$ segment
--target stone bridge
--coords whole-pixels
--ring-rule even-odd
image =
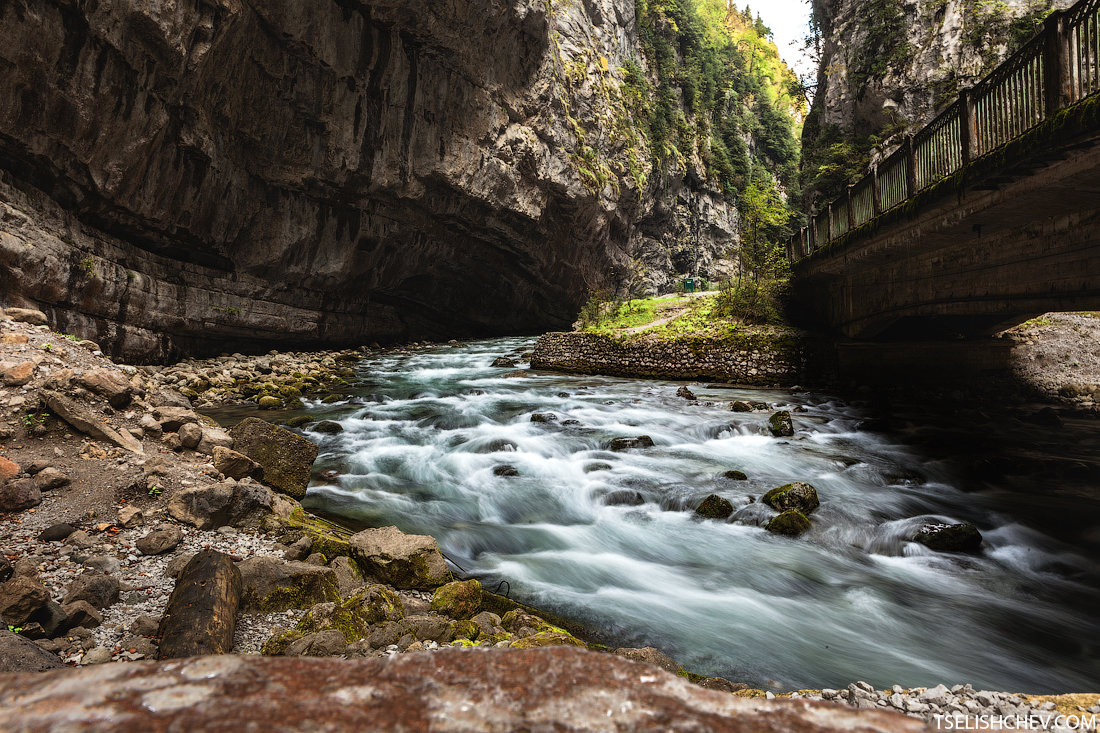
[[[811,217],[811,224],[787,244],[794,271],[794,313],[802,322],[861,340],[912,340],[988,335],[1048,311],[1100,310],[1100,107],[1100,0],[1084,0],[1066,11],[1055,13],[1037,36],[853,186],[842,197]]]

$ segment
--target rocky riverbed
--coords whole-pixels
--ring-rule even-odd
[[[384,528],[352,533],[305,512],[296,499],[303,497],[317,448],[298,433],[251,418],[227,432],[191,406],[278,395],[282,407],[305,387],[319,397],[353,378],[348,368],[364,351],[231,357],[153,369],[114,365],[95,346],[50,331],[41,313],[11,309],[0,321],[0,610],[7,631],[0,630],[4,673],[157,659],[165,616],[180,577],[201,550],[227,555],[242,580],[231,653],[363,658],[471,646],[524,649],[563,645],[608,651],[688,678],[707,688],[746,697],[775,697],[731,680],[695,676],[657,649],[605,649],[548,620],[536,611],[485,591],[476,580],[455,582],[434,540]],[[1039,697],[953,688],[875,690],[862,682],[842,690],[798,691],[788,696],[896,712],[933,723],[941,715],[1030,715],[1100,712],[1097,696]]]

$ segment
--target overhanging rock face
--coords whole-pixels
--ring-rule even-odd
[[[121,664],[48,672],[35,677],[0,675],[0,729],[23,731],[114,730],[118,731],[321,730],[462,731],[724,731],[750,733],[852,731],[901,733],[924,730],[923,723],[895,714],[813,702],[748,699],[699,688],[669,673],[615,656],[563,647],[532,650],[452,650],[359,661],[302,658],[208,657],[173,662]]]
[[[557,8],[541,1],[493,2],[228,0],[153,3],[23,0],[0,4],[0,300],[43,308],[55,326],[94,338],[116,355],[153,361],[178,354],[291,345],[300,348],[402,338],[533,332],[570,323],[585,293],[627,258],[631,211],[640,197],[626,179],[598,193],[586,188],[570,160],[577,139],[561,106],[560,65],[551,42],[603,58],[614,68],[636,52],[633,0],[598,0]],[[596,113],[581,100],[571,114],[584,120]],[[600,153],[614,158],[618,142],[604,140]]]

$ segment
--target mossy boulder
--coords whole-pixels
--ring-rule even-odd
[[[228,432],[234,440],[234,449],[260,464],[263,468],[264,483],[276,490],[298,499],[304,498],[309,483],[312,466],[318,454],[317,445],[287,429],[257,418],[246,418]]]
[[[432,611],[457,619],[469,619],[480,611],[482,596],[482,588],[480,582],[476,580],[449,583],[440,587],[435,591],[431,603]]]
[[[684,670],[677,662],[654,647],[647,647],[643,648],[621,648],[614,650],[613,654],[657,667],[673,674],[678,674]]]
[[[434,539],[428,536],[405,534],[393,526],[365,530],[349,537],[351,554],[364,572],[397,588],[412,589],[432,589],[453,581],[452,576]]]
[[[797,537],[809,529],[811,525],[807,517],[797,510],[790,509],[783,512],[771,519],[765,527],[766,531],[786,536]]]
[[[309,414],[288,419],[285,424],[287,427],[296,428],[300,427],[314,420]]]
[[[912,539],[917,542],[939,552],[976,552],[980,549],[983,539],[981,534],[974,524],[927,524],[922,527]]]
[[[456,621],[454,625],[454,635],[456,639],[463,640],[476,641],[480,635],[480,629],[478,625],[469,619]]]
[[[546,631],[515,640],[509,644],[509,648],[516,649],[529,649],[552,646],[562,646],[587,647],[585,643],[567,632],[561,631]]]
[[[806,515],[810,514],[820,506],[820,502],[816,489],[810,484],[803,482],[793,482],[773,489],[763,495],[762,502],[776,510],[781,512],[792,509]]]
[[[247,612],[262,612],[267,613],[292,609],[308,609],[319,603],[340,601],[338,581],[335,572],[330,568],[299,562],[288,562],[270,557],[253,557],[238,564],[242,579],[242,589],[241,610]]]
[[[295,628],[272,636],[262,649],[265,655],[281,655],[296,641],[314,633],[330,630],[339,631],[348,643],[367,637],[372,631],[372,626],[383,623],[401,621],[404,616],[404,608],[400,599],[393,591],[380,584],[363,589],[342,603],[331,601],[320,603],[311,607]]]
[[[282,400],[276,396],[266,395],[261,397],[257,400],[257,404],[260,409],[269,410],[275,410],[281,408],[283,404]]]
[[[769,429],[772,434],[777,437],[788,437],[794,435],[794,430],[793,421],[790,412],[784,410],[776,412],[769,417],[768,424]]]
[[[615,452],[623,452],[629,450],[636,449],[649,448],[655,445],[651,437],[647,435],[641,435],[633,438],[621,437],[612,439],[608,445],[608,449]]]
[[[721,479],[736,481],[743,481],[748,480],[748,476],[744,472],[737,470],[728,470],[719,475]]]
[[[340,526],[311,514],[301,508],[297,508],[285,519],[280,522],[286,527],[312,539],[312,550],[331,558],[351,555],[350,537],[352,533]]]
[[[706,519],[715,519],[719,520],[728,518],[733,512],[733,506],[730,501],[714,494],[711,494],[705,498],[701,504],[694,510],[696,515]]]
[[[337,422],[329,420],[325,420],[317,423],[312,429],[313,432],[325,434],[338,434],[344,431],[344,427]]]

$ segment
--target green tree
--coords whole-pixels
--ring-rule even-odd
[[[739,210],[741,215],[739,252],[740,270],[738,278],[739,286],[743,275],[748,274],[755,283],[776,279],[782,275],[787,265],[785,249],[781,242],[788,232],[789,211],[773,180],[763,171],[757,168],[741,197]]]

